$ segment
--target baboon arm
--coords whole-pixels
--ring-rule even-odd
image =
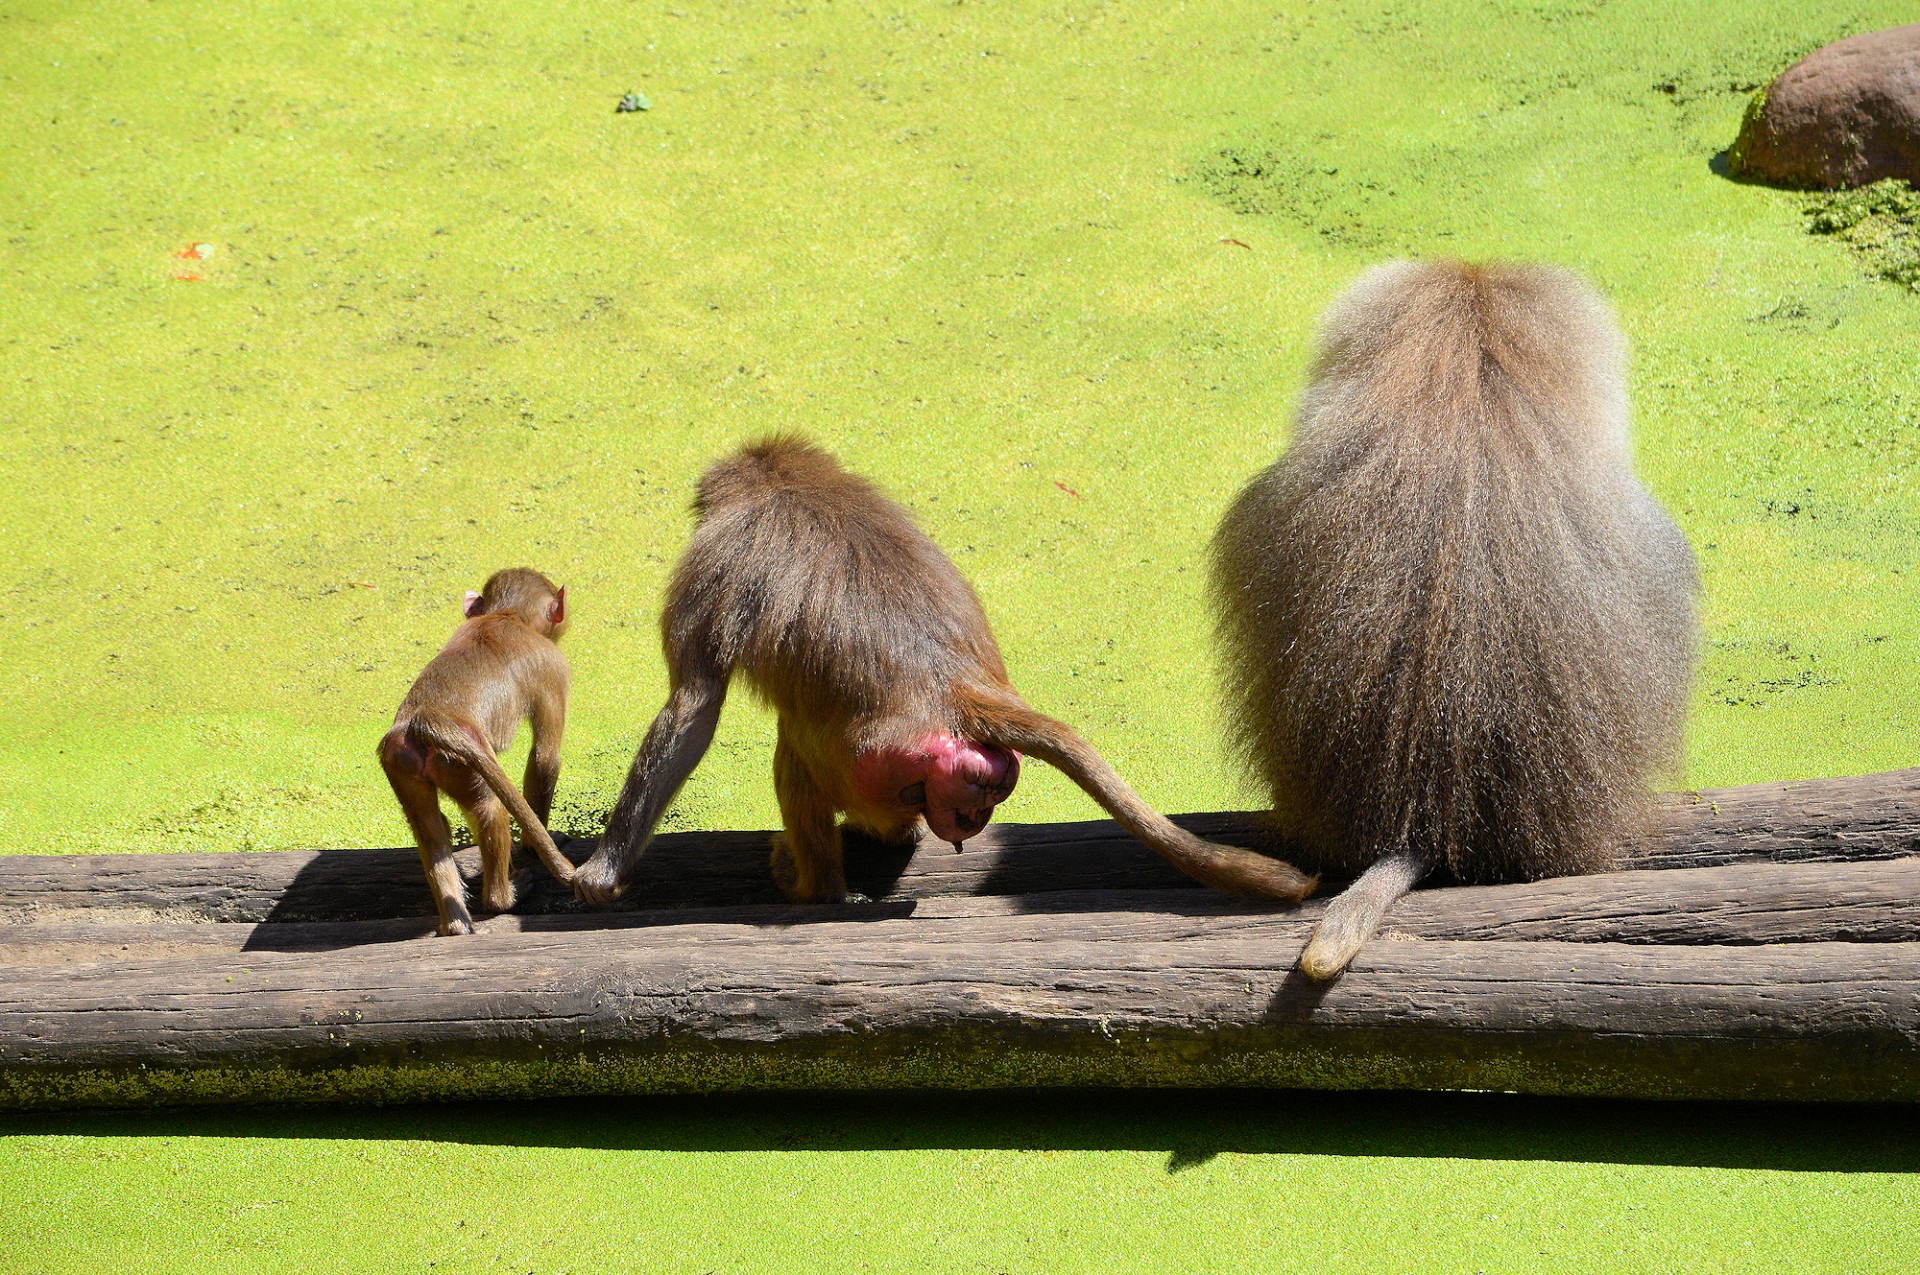
[[[841,836],[835,822],[835,806],[781,730],[774,754],[775,789],[782,817],[782,832],[774,847],[773,863],[776,886],[793,902],[839,902],[846,898]]]
[[[633,763],[607,827],[593,856],[579,869],[574,882],[576,895],[584,902],[604,904],[623,894],[629,874],[642,855],[657,823],[711,743],[725,699],[727,683],[724,677],[700,676],[680,682],[652,724]]]

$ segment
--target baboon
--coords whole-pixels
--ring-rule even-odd
[[[773,879],[798,903],[848,899],[837,816],[883,843],[906,844],[918,837],[922,820],[955,845],[980,830],[1017,783],[1020,752],[1039,758],[1071,777],[1134,835],[1196,879],[1241,894],[1297,900],[1313,883],[1286,863],[1198,839],[1156,813],[1069,727],[1030,708],[1011,686],[980,602],[957,568],[896,503],[806,440],[775,435],[714,464],[699,481],[694,534],[669,583],[661,623],[671,694],[642,743],[599,847],[574,878],[575,894],[590,903],[606,903],[623,892],[658,820],[710,743],[732,675],[738,670],[779,717],[773,776],[784,828],[772,845]]]
[[[377,752],[415,838],[440,917],[440,935],[471,934],[472,920],[452,852],[451,831],[437,800],[442,791],[460,805],[482,853],[484,902],[491,911],[507,911],[517,900],[511,873],[512,842],[508,814],[520,824],[524,839],[558,880],[572,881],[573,867],[558,851],[545,827],[556,787],[570,673],[556,644],[567,625],[565,590],[530,568],[497,571],[479,592],[466,593],[465,620],[413,684]],[[496,753],[507,749],[521,720],[531,720],[533,739],[522,796],[499,766]]]
[[[1697,568],[1686,539],[1630,469],[1623,338],[1604,300],[1570,272],[1533,265],[1400,262],[1368,270],[1329,309],[1291,447],[1232,503],[1212,542],[1211,576],[1232,741],[1250,773],[1265,784],[1280,828],[1331,871],[1362,872],[1316,927],[1299,962],[1306,976],[1328,979],[1347,966],[1395,900],[1437,866],[1461,882],[1499,882],[1602,870],[1649,803],[1649,781],[1677,762],[1696,644]]]

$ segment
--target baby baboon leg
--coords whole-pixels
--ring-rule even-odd
[[[783,832],[774,839],[772,864],[775,882],[792,902],[840,902],[846,898],[841,841],[833,807],[782,734],[777,741],[774,759],[775,788],[782,816]]]
[[[1299,969],[1309,977],[1322,982],[1340,973],[1378,929],[1387,911],[1425,875],[1429,866],[1425,856],[1405,850],[1379,859],[1333,901],[1314,929],[1299,960]]]
[[[473,930],[472,918],[467,905],[464,885],[454,858],[450,834],[435,845],[421,844],[420,854],[440,918],[438,933],[443,936],[471,934]],[[442,827],[447,828],[443,816]]]
[[[472,933],[472,921],[466,903],[464,886],[453,858],[451,828],[440,808],[437,788],[414,767],[418,759],[399,749],[382,753],[383,767],[414,836],[439,917],[438,931],[442,936]]]
[[[497,910],[487,896],[492,877],[488,851],[488,820],[497,816],[506,827],[504,811],[480,774],[463,761],[437,748],[427,755],[427,772],[429,777],[460,809],[469,830],[483,854],[483,905],[490,910]],[[445,871],[458,881],[458,871],[448,851]],[[507,838],[508,853],[511,847],[509,830],[500,834]],[[463,913],[465,908],[464,887],[461,892]]]
[[[512,872],[512,835],[510,818],[504,806],[489,794],[486,799],[475,803],[468,816],[482,859],[482,902],[487,910],[495,912],[510,911],[517,898]]]

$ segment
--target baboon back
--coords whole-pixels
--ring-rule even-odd
[[[1628,824],[1644,810],[1649,779],[1676,760],[1694,650],[1694,560],[1683,536],[1630,473],[1617,383],[1618,340],[1599,300],[1559,271],[1401,265],[1366,275],[1332,312],[1293,447],[1239,495],[1214,540],[1213,578],[1234,742],[1249,770],[1266,783],[1280,821],[1331,869],[1362,869],[1382,854],[1412,848],[1469,882],[1531,878],[1605,868]]]

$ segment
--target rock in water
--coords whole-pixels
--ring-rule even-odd
[[[1852,188],[1890,177],[1920,184],[1920,23],[1850,37],[1825,46],[1795,64],[1753,98],[1728,157],[1728,170],[1734,177],[1796,188]]]

